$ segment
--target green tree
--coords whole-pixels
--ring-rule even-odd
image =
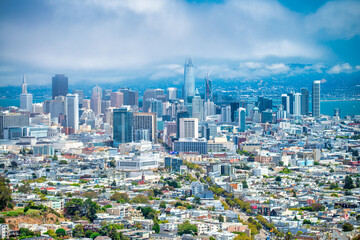
[[[356,180],[356,187],[359,188],[360,188],[360,178],[357,177]]]
[[[282,181],[281,180],[281,177],[279,176],[278,176],[274,179],[278,182]]]
[[[196,235],[198,231],[197,226],[192,224],[188,221],[185,221],[185,222],[179,225],[178,226],[178,233],[179,235],[188,234]]]
[[[53,160],[58,160],[58,158],[56,154],[53,156]]]
[[[247,181],[246,180],[242,182],[244,190],[245,189],[249,188],[248,187]]]
[[[111,185],[111,186],[116,187],[117,185],[116,186],[116,181],[114,180]]]
[[[153,225],[152,230],[156,231],[155,232],[155,233],[159,233],[160,231],[160,227],[158,223],[157,222]]]
[[[127,193],[123,193],[115,192],[110,198],[110,200],[115,201],[121,202],[121,201],[125,202],[129,202],[130,200],[130,199]]]
[[[220,222],[224,222],[224,218],[222,214],[221,213],[218,217],[218,221]]]
[[[353,231],[354,230],[354,226],[352,224],[348,223],[344,223],[342,226],[343,231],[346,232]]]
[[[143,215],[146,219],[156,219],[157,217],[157,213],[153,208],[149,207],[139,207],[137,208],[139,211],[140,209]]]
[[[198,205],[201,205],[201,201],[200,197],[194,197],[194,198],[193,202]]]
[[[135,203],[149,203],[149,198],[147,196],[140,194],[138,195],[132,199],[132,202]]]
[[[100,209],[99,205],[95,202],[94,202],[89,198],[85,200],[84,205],[85,208],[87,212],[86,215],[87,218],[92,222],[97,218],[96,214],[99,209]]]
[[[159,207],[165,209],[166,208],[166,204],[163,200],[161,203],[160,201]]]
[[[90,230],[87,230],[85,233],[85,237],[88,238],[92,237],[91,236],[94,232]]]
[[[353,189],[354,187],[353,181],[350,175],[347,175],[345,178],[344,190],[345,189]]]
[[[62,165],[67,165],[69,163],[65,160],[62,160],[58,163]]]
[[[31,237],[35,236],[35,233],[32,231],[28,229],[24,228],[20,228],[19,230],[19,234],[20,238]]]
[[[29,206],[26,206],[23,211],[24,211],[25,214],[30,208],[29,207]]]
[[[116,161],[115,160],[111,160],[109,164],[109,167],[114,168],[116,167]]]
[[[80,224],[78,224],[78,226],[77,224],[73,230],[73,236],[76,237],[83,237],[85,236],[83,226]]]
[[[139,230],[142,229],[142,225],[141,222],[136,222],[134,226],[135,228]]]
[[[91,234],[90,238],[94,239],[98,236],[100,236],[100,234],[101,233],[95,232]]]
[[[10,181],[2,177],[0,177],[0,210],[4,210],[12,200],[12,192],[10,188],[9,182]]]
[[[55,232],[58,237],[62,237],[67,235],[65,229],[61,228],[60,228],[55,231]]]

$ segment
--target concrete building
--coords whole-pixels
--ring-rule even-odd
[[[198,138],[198,119],[196,118],[180,118],[179,121],[180,126],[179,133],[180,133],[179,137],[182,138]]]

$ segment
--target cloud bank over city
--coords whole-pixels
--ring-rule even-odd
[[[16,1],[4,1],[0,13],[0,85],[19,83],[21,72],[27,72],[30,84],[44,83],[52,75],[59,72],[72,74],[78,79],[95,80],[104,73],[102,80],[110,82],[128,78],[147,77],[152,80],[182,76],[184,58],[188,56],[194,57],[198,77],[204,77],[210,69],[213,76],[219,78],[242,78],[247,79],[258,78],[281,74],[302,74],[309,72],[332,74],[350,74],[360,70],[359,60],[340,54],[336,49],[348,44],[348,48],[358,49],[360,30],[360,1],[330,1],[307,13],[297,12],[278,1],[238,1],[232,0],[209,3],[178,1],[155,0],[99,1],[101,0],[45,1],[37,0],[30,3],[20,4]],[[306,65],[294,67],[291,63],[301,63]]]

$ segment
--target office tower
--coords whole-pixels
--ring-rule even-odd
[[[272,108],[272,100],[270,99],[268,99],[264,97],[258,97],[258,100],[256,104],[260,111],[261,112],[266,110],[269,109],[271,110]]]
[[[150,141],[150,133],[148,129],[137,129],[139,130],[135,130],[135,142],[146,141]]]
[[[273,119],[273,112],[271,110],[267,110],[262,112],[261,113],[261,123],[272,123]]]
[[[60,115],[64,115],[66,114],[65,97],[63,96],[56,96],[55,99],[50,102],[50,110],[51,118],[59,118]]]
[[[118,91],[123,93],[123,105],[136,106],[138,106],[139,102],[138,97],[138,93],[137,91],[133,91],[128,89],[118,89],[120,90]]]
[[[309,93],[308,89],[304,88],[302,88],[301,91],[301,115],[309,115]]]
[[[55,99],[55,97],[60,96],[66,96],[68,93],[68,77],[67,77],[63,74],[57,74],[53,77],[52,78],[52,99]]]
[[[114,109],[113,114],[113,136],[114,146],[118,146],[118,144],[126,143],[134,141],[133,140],[133,136],[134,128],[133,130],[134,122],[133,112],[128,110],[127,108],[121,108],[119,109]]]
[[[16,139],[22,136],[22,127],[29,126],[29,114],[11,113],[0,113],[0,139]]]
[[[240,108],[238,109],[239,117],[239,131],[241,132],[245,132],[246,128],[246,109],[244,108]]]
[[[91,107],[90,101],[91,103],[90,99],[83,99],[83,108],[86,109],[90,109]]]
[[[293,106],[293,114],[296,115],[301,115],[301,94],[299,93],[295,93],[293,99],[294,99]]]
[[[214,102],[210,102],[210,100],[209,100],[205,102],[204,103],[204,117],[203,117],[206,121],[206,117],[209,116],[214,115],[216,112],[216,104],[215,106]]]
[[[26,81],[25,74],[23,75],[22,92],[20,96],[20,109],[26,110],[30,112],[32,112],[33,95],[28,93],[27,90],[27,85]]]
[[[95,114],[96,115],[100,115],[101,113],[101,98],[99,93],[95,92],[94,91],[90,100],[90,107],[93,111]]]
[[[198,92],[198,90],[196,94],[192,99],[192,107],[191,112],[192,110],[192,116],[193,118],[197,118],[200,121],[204,120],[203,119],[203,98],[202,100],[200,96]]]
[[[259,123],[260,121],[260,114],[259,109],[260,108],[256,107],[254,109],[253,120],[252,118],[253,122]]]
[[[111,100],[111,96],[112,90],[110,89],[104,89],[102,93],[102,100],[109,100],[109,101]]]
[[[123,93],[119,92],[112,92],[110,96],[111,106],[111,107],[120,108],[123,104]]]
[[[232,102],[230,103],[231,109],[231,122],[234,122],[236,117],[235,112],[237,111],[240,106],[239,102]]]
[[[320,117],[320,82],[321,81],[317,80],[313,82],[312,91],[312,116],[315,117]]]
[[[287,112],[285,111],[283,106],[281,105],[279,105],[277,113],[276,112],[277,116],[276,114],[278,120],[286,119],[287,117]]]
[[[209,76],[210,73],[208,73],[205,79],[205,101],[209,100],[211,101],[213,100],[212,85],[212,81]]]
[[[77,94],[78,95],[79,107],[80,108],[84,107],[83,106],[84,94],[83,90],[75,90],[74,89],[73,94]]]
[[[179,121],[180,125],[179,127],[180,133],[180,137],[178,138],[198,138],[198,119],[196,118],[180,118]]]
[[[283,108],[283,110],[288,112],[289,114],[290,112],[290,97],[286,94],[282,94],[281,97],[281,101]]]
[[[288,98],[287,106],[287,112],[291,114],[294,114],[294,93],[289,93],[287,94]]]
[[[177,138],[181,137],[180,136],[180,123],[179,119],[182,118],[189,118],[189,112],[185,110],[186,111],[182,110],[184,111],[178,111],[176,115],[177,133],[176,131],[177,136],[176,134]]]
[[[184,73],[184,98],[185,102],[188,102],[188,99],[193,97],[195,94],[195,79],[193,63],[191,58],[189,58],[185,60]]]
[[[250,118],[251,119],[253,119],[254,115],[254,113],[255,103],[248,103],[246,106],[246,116]]]
[[[106,109],[110,107],[111,107],[111,101],[109,100],[101,100],[101,113],[104,114],[105,114]]]
[[[67,127],[73,129],[75,133],[79,128],[79,98],[77,94],[67,94],[65,99],[66,103],[66,117]]]
[[[146,129],[149,131],[150,137],[150,141],[157,143],[157,123],[156,114],[154,113],[146,113],[140,112],[142,113],[137,112],[135,113],[133,113],[133,122],[134,120],[133,127],[134,131],[133,134],[135,134],[135,131],[138,130]],[[134,138],[135,140],[135,135]]]
[[[177,88],[173,88],[174,87],[170,88],[167,88],[167,96],[168,100],[172,100],[177,99]]]
[[[150,108],[151,113],[156,113],[156,117],[159,118],[161,118],[163,115],[163,105],[161,100],[152,99],[151,101]]]
[[[96,86],[92,89],[92,93],[98,93],[100,95],[100,99],[102,99],[103,92],[101,87],[97,86]]]
[[[35,103],[33,104],[32,105],[32,113],[36,113],[39,114],[43,113],[43,103]]]
[[[154,99],[159,99],[157,98],[164,95],[164,90],[162,89],[146,89],[143,96],[143,110],[144,112],[148,112],[151,106],[151,101]]]
[[[227,123],[231,122],[231,106],[227,105],[229,106],[223,106],[221,109],[221,120],[223,123]]]

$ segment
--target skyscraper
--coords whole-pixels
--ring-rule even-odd
[[[147,129],[149,132],[150,137],[150,141],[152,141],[155,143],[157,143],[157,123],[156,114],[154,113],[141,113],[137,112],[133,114],[133,135],[134,133],[133,139],[135,139],[135,132],[136,130],[140,130]]]
[[[25,75],[23,75],[22,92],[20,96],[20,109],[26,110],[30,112],[32,112],[33,95],[27,92],[27,85]]]
[[[290,113],[290,107],[289,109],[290,102],[290,98],[287,94],[283,94],[282,93],[281,98],[283,109],[285,111],[288,113]]]
[[[120,90],[118,91],[123,93],[123,104],[125,105],[134,106],[138,106],[139,104],[138,96],[138,92],[137,91],[133,91],[128,89],[118,89]]]
[[[313,82],[312,91],[312,116],[315,117],[320,117],[320,82],[321,81],[317,80]]]
[[[175,88],[171,87],[173,88],[168,88],[167,91],[167,96],[168,100],[172,100],[177,99],[177,88]]]
[[[238,112],[239,114],[239,131],[241,132],[245,132],[246,128],[246,109],[244,108],[239,108]]]
[[[78,104],[79,99],[77,94],[67,94],[65,99],[66,103],[66,119],[67,127],[73,129],[75,133],[79,128],[79,102]]]
[[[193,118],[197,118],[200,121],[204,120],[203,119],[203,98],[202,100],[198,92],[198,91],[197,92],[193,98],[192,99],[192,116]]]
[[[223,106],[221,109],[221,120],[223,123],[227,123],[231,122],[231,106],[227,105],[229,106]]]
[[[73,93],[78,95],[79,104],[79,108],[82,108],[83,106],[84,94],[83,90],[74,90]]]
[[[181,118],[179,119],[180,127],[179,125],[180,134],[179,138],[198,138],[198,119],[196,118]]]
[[[301,115],[309,115],[309,93],[308,89],[304,88],[302,88],[301,91]]]
[[[209,76],[210,73],[208,73],[205,79],[205,100],[206,102],[209,98],[210,101],[214,100],[211,98],[213,98],[212,91],[212,81]]]
[[[124,97],[123,93],[119,92],[112,92],[110,96],[111,102],[111,107],[120,108],[123,104],[123,95]]]
[[[193,63],[191,58],[189,58],[185,60],[184,73],[184,98],[185,102],[188,102],[188,99],[194,96],[195,94],[195,79]]]
[[[294,114],[294,93],[288,93],[288,95],[287,93],[288,99],[286,111],[291,114]]]
[[[55,99],[55,97],[60,96],[66,96],[68,93],[68,77],[67,77],[63,74],[56,74],[52,79],[52,99]]]
[[[114,146],[117,146],[118,144],[132,142],[133,140],[133,134],[134,130],[133,129],[134,123],[133,112],[128,110],[127,108],[122,108],[118,109],[114,109],[113,114],[113,136]]]
[[[93,94],[94,93],[98,93],[100,95],[100,99],[102,99],[102,97],[103,93],[102,88],[97,85],[92,89]]]
[[[294,95],[293,110],[293,114],[296,115],[301,115],[301,94],[299,93],[295,93]]]
[[[178,139],[180,136],[180,120],[178,119],[183,118],[189,118],[189,112],[187,111],[180,111],[178,112],[177,113],[176,117],[177,131],[177,135],[176,135]]]
[[[101,113],[101,98],[99,93],[95,92],[93,92],[90,102],[90,107],[93,111],[95,114],[96,115],[102,114]]]

